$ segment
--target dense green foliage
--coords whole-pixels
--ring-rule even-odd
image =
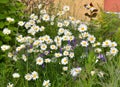
[[[25,6],[21,3],[15,0],[1,0],[0,3],[0,38],[1,38],[0,42],[0,46],[3,44],[7,44],[14,45],[15,43],[15,35],[18,30],[18,27],[16,26],[18,21],[24,18],[25,14],[24,16],[24,8]],[[10,35],[4,35],[3,33],[3,29],[6,28],[7,28],[11,30],[12,31]],[[5,59],[5,55],[1,50],[0,52],[0,56],[1,54],[0,58],[0,62],[3,62],[6,58]],[[13,21],[15,22],[10,23],[5,19],[9,17],[16,19]],[[21,31],[21,30],[18,31],[24,32],[24,30]]]

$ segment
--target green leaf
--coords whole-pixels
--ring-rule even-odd
[[[8,0],[0,0],[0,3],[8,3],[10,1]]]
[[[2,19],[6,18],[4,14],[0,14],[0,19]]]
[[[3,28],[4,26],[4,22],[0,22],[0,28]]]

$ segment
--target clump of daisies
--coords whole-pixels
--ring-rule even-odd
[[[16,40],[19,44],[15,46],[17,48],[13,49],[13,52],[8,52],[8,58],[9,56],[11,60],[15,62],[22,62],[20,63],[24,65],[21,67],[27,67],[27,69],[23,75],[22,77],[19,73],[13,73],[13,78],[20,78],[24,77],[25,81],[40,80],[41,78],[46,79],[45,77],[41,77],[41,74],[46,75],[46,74],[49,70],[50,69],[46,67],[49,67],[54,68],[50,65],[53,64],[57,64],[59,67],[55,70],[60,69],[61,72],[65,72],[70,71],[71,76],[75,77],[79,75],[82,69],[81,67],[74,68],[70,69],[70,65],[76,56],[74,52],[75,48],[80,47],[84,49],[88,49],[90,51],[89,49],[92,48],[94,49],[96,54],[102,54],[103,51],[102,50],[103,48],[107,48],[111,49],[106,53],[115,56],[118,52],[117,48],[114,48],[118,45],[116,44],[118,43],[107,40],[102,43],[98,42],[96,37],[88,32],[88,29],[87,24],[83,23],[79,20],[77,20],[73,17],[69,16],[69,19],[63,20],[59,19],[59,16],[63,16],[63,15],[70,10],[69,6],[64,6],[62,10],[60,11],[55,15],[49,15],[45,9],[42,9],[42,5],[37,6],[40,10],[40,15],[37,15],[33,13],[30,16],[28,21],[21,21],[21,19],[18,23],[18,25],[21,29],[22,26],[25,31],[26,31],[27,35],[23,35],[19,33],[17,33],[17,35]],[[51,85],[50,80],[44,80],[43,82],[43,86],[46,87],[52,86]],[[10,49],[10,46],[8,45],[2,45],[1,47],[2,51],[5,51]],[[3,33],[9,35],[11,31],[9,31],[6,27],[3,31]],[[7,21],[11,22],[15,21],[7,17]],[[72,31],[79,33],[77,36]],[[47,70],[46,72],[42,71],[42,69],[44,70],[46,69]],[[71,25],[73,28],[75,29],[71,29]],[[52,30],[49,29],[53,28],[52,29]],[[54,33],[55,35],[52,34]],[[45,76],[48,77],[50,76]],[[7,84],[10,85],[12,84]],[[40,68],[40,72],[39,70]]]

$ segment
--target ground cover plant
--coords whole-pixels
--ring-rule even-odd
[[[70,6],[64,6],[62,10],[58,11],[59,12],[55,15],[49,14],[46,12],[48,11],[43,8],[44,6],[43,4],[39,4],[38,7],[40,13],[36,15],[37,14],[33,13],[29,16],[28,20],[19,20],[17,23],[18,27],[16,30],[15,39],[14,46],[10,46],[10,45],[6,43],[1,45],[1,50],[4,54],[5,52],[5,57],[7,58],[6,63],[3,68],[2,66],[1,69],[0,78],[0,86],[3,87],[59,87],[119,87],[120,83],[120,78],[119,73],[120,65],[119,67],[120,61],[120,56],[118,52],[117,46],[118,46],[116,42],[106,38],[100,41],[97,39],[100,37],[95,37],[94,33],[89,29],[89,24],[76,19],[73,17],[69,16],[69,17],[65,19],[60,19],[70,10]],[[5,35],[10,35],[12,31],[8,27],[7,29],[3,29],[2,33]],[[10,17],[10,20],[5,21],[8,22],[12,22],[11,19],[14,20],[14,18]],[[19,31],[20,30],[26,31],[24,33]]]

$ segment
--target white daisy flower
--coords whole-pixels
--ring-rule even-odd
[[[40,28],[40,31],[44,31],[45,29],[44,25],[43,27],[42,25]]]
[[[69,36],[64,35],[62,38],[63,41],[68,41],[69,40]]]
[[[96,47],[95,52],[98,53],[102,52],[102,49],[101,48],[97,48]]]
[[[32,79],[32,75],[28,73],[28,74],[25,75],[25,79],[29,81]]]
[[[91,75],[93,76],[96,72],[95,71],[91,71]]]
[[[45,44],[41,44],[40,46],[41,50],[46,50],[47,49],[47,45]]]
[[[13,55],[10,51],[8,54],[9,59],[10,58],[14,57],[13,56]]]
[[[32,25],[36,26],[35,25],[35,20],[29,20],[29,24]]]
[[[72,50],[71,49],[71,45],[66,45],[65,47],[64,45],[64,49],[68,51]]]
[[[38,73],[35,71],[33,71],[31,75],[32,75],[32,79],[35,80],[39,78]]]
[[[60,53],[56,53],[54,54],[56,58],[61,57],[63,55]]]
[[[69,57],[72,58],[74,57],[74,52],[70,52]]]
[[[39,19],[37,18],[39,17],[34,14],[31,14],[30,17],[30,19],[35,20]]]
[[[89,33],[87,32],[83,32],[82,35],[83,38],[85,38],[89,36]]]
[[[62,27],[63,25],[63,23],[59,22],[57,24],[58,27]]]
[[[9,22],[14,22],[14,18],[8,17],[5,19]]]
[[[40,5],[39,3],[38,8],[41,9],[43,5],[41,3]]]
[[[61,64],[65,65],[68,64],[68,57],[64,57],[63,59],[62,57]]]
[[[70,41],[74,40],[75,37],[73,36],[69,36],[69,39]]]
[[[70,7],[68,6],[64,6],[63,8],[63,12],[64,10],[65,12],[70,10]]]
[[[111,43],[110,47],[116,47],[117,45],[117,43],[115,42],[111,42]]]
[[[25,63],[27,60],[27,58],[25,54],[24,55],[23,53],[22,58]]]
[[[25,22],[25,28],[27,29],[31,27],[31,25],[28,21],[26,24]]]
[[[42,14],[46,14],[47,13],[45,9],[44,9],[39,12]]]
[[[64,70],[62,71],[67,71],[68,69],[67,65],[66,67],[65,65],[62,69]]]
[[[64,21],[64,26],[67,26],[71,23],[67,20]]]
[[[43,21],[47,21],[46,22],[50,20],[50,16],[48,14],[44,14],[42,17]]]
[[[56,14],[59,16],[61,16],[65,14],[65,12],[64,11],[60,11]]]
[[[54,50],[57,49],[56,45],[50,45],[50,49]]]
[[[87,26],[85,24],[81,24],[78,28],[79,33],[80,32],[84,32],[87,31]]]
[[[18,23],[19,26],[23,26],[25,23],[26,22],[20,21]]]
[[[64,56],[68,56],[69,54],[69,52],[68,51],[64,51],[63,54]]]
[[[114,57],[118,52],[118,49],[114,47],[110,48],[110,55],[111,53]]]
[[[86,47],[90,44],[86,41],[82,41],[81,44],[83,47]]]
[[[32,28],[36,31],[34,32],[38,32],[40,29],[40,27],[39,26],[35,26]]]
[[[72,76],[75,77],[79,74],[80,74],[80,73],[82,69],[80,67],[78,68],[74,68],[70,70],[72,71],[70,71]]]
[[[12,77],[13,75],[13,78],[19,78],[20,76],[20,74],[18,73],[13,73]]]
[[[8,35],[11,33],[11,30],[7,29],[9,28],[4,28],[3,30],[3,34]]]
[[[110,47],[111,45],[111,41],[110,40],[106,40],[102,43],[102,47]]]
[[[90,41],[90,43],[94,43],[96,39],[93,35],[89,35],[88,37],[88,41]]]
[[[46,60],[45,58],[45,63],[50,63],[51,61],[51,59],[47,58]]]
[[[50,80],[44,80],[43,85],[45,87],[50,87],[51,85]]]
[[[7,87],[14,87],[14,84],[10,83],[8,83]]]
[[[5,51],[10,49],[10,46],[8,45],[2,45],[1,48],[2,51]]]
[[[39,57],[36,59],[36,64],[38,65],[42,65],[44,63],[43,58]]]
[[[60,35],[64,33],[64,28],[59,28],[58,33],[58,35]]]

